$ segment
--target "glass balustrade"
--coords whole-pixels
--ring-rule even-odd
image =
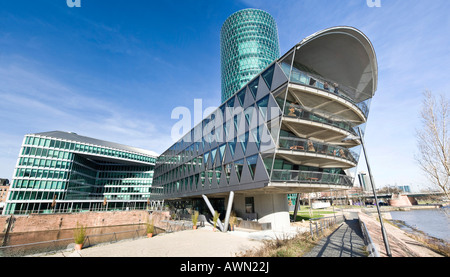
[[[286,103],[284,111],[284,115],[290,117],[298,118],[325,124],[345,130],[351,133],[356,136],[358,135],[349,122],[339,118],[339,117],[323,111],[319,113],[327,116],[318,115],[320,114],[314,112],[317,110],[307,110],[302,106],[291,103]]]
[[[329,156],[342,158],[347,160],[353,163],[357,164],[358,159],[359,155],[348,149],[343,147],[320,143],[308,140],[297,138],[280,137],[279,142],[279,149],[288,150],[299,151],[307,153],[315,153]]]
[[[357,95],[361,95],[364,94],[355,89],[338,83],[333,81],[314,74],[305,72],[293,67],[290,79],[290,82],[313,87],[326,91],[333,93],[357,106],[367,119],[369,110],[368,106],[371,98],[359,102],[354,100]],[[291,66],[287,66],[284,63],[282,67],[285,72],[289,76],[288,68]],[[350,97],[353,95],[354,97]]]
[[[354,178],[346,175],[321,172],[308,171],[288,170],[273,170],[271,181],[293,182],[300,183],[310,183],[338,185],[351,187],[353,184]]]

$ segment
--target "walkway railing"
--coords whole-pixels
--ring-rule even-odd
[[[310,221],[310,231],[311,237],[317,236],[315,237],[317,237],[324,234],[324,230],[332,227],[343,222],[344,222],[344,216],[342,215],[335,215],[328,217],[312,218],[308,221]]]
[[[364,237],[364,241],[367,247],[368,252],[370,257],[380,257],[380,255],[377,248],[373,242],[373,241],[368,230],[366,225],[363,221],[359,219],[359,220],[361,227],[362,232]]]
[[[54,254],[55,253],[74,249],[74,238],[66,238],[64,239],[60,239],[47,241],[37,242],[0,247],[0,257],[19,257],[44,253]],[[84,247],[105,243],[111,243],[127,239],[134,239],[146,236],[146,228],[137,228],[139,229],[99,234],[87,235],[84,242]]]

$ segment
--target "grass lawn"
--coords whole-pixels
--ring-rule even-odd
[[[324,216],[333,214],[333,212],[332,210],[324,209],[312,209],[310,215],[310,211],[309,206],[301,206],[299,210],[298,209],[297,217],[295,221],[308,220],[312,218],[324,217]],[[290,211],[290,215],[293,215],[293,210],[291,213]]]

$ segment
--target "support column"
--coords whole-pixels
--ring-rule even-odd
[[[229,220],[232,207],[234,196],[234,192],[232,191],[230,191],[230,193],[228,201],[227,209],[225,219],[224,227],[222,231],[223,232],[227,232],[228,228]]]
[[[210,210],[211,213],[214,217],[215,211],[206,195],[202,195],[203,198],[207,205]],[[223,231],[224,227],[223,227],[221,222],[219,218],[218,220],[218,226],[221,231]]]

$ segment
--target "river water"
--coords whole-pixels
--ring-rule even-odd
[[[414,232],[414,230],[407,227],[410,226],[427,234],[430,236],[450,242],[450,208],[446,208],[444,209],[425,209],[421,210],[399,211],[391,211],[390,213],[393,220],[399,220],[404,222],[407,226],[402,226],[402,229],[408,232]]]

